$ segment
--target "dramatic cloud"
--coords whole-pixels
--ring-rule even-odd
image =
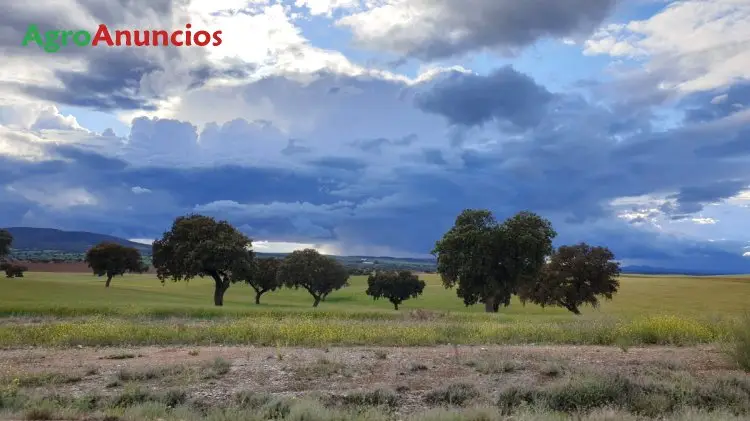
[[[79,2],[57,1],[49,10],[24,2],[0,19],[0,48],[7,58],[0,68],[0,225],[46,226],[93,231],[135,238],[156,238],[179,215],[197,211],[228,220],[258,241],[312,244],[337,253],[425,256],[463,208],[489,208],[501,219],[528,208],[552,220],[561,244],[583,241],[610,246],[626,264],[698,270],[720,266],[727,271],[750,271],[747,254],[750,202],[750,91],[741,74],[720,63],[722,42],[734,43],[744,29],[733,22],[745,15],[745,2],[704,1],[706,20],[722,25],[732,33],[704,46],[716,54],[691,53],[690,46],[672,45],[672,52],[692,57],[663,66],[673,57],[655,41],[668,36],[660,20],[697,6],[693,1],[679,2],[640,22],[602,27],[584,47],[589,52],[616,56],[617,62],[603,64],[601,77],[567,87],[550,82],[549,74],[579,72],[591,63],[577,44],[552,43],[555,61],[531,65],[530,57],[498,60],[479,57],[448,68],[379,69],[374,66],[392,59],[387,53],[353,48],[341,28],[350,28],[356,42],[379,50],[429,60],[457,57],[466,52],[515,52],[540,40],[586,34],[613,11],[613,2],[407,1],[241,1]],[[18,44],[29,21],[56,28],[95,28],[100,21],[123,27],[178,27],[187,23],[226,30],[226,43],[217,48],[137,48],[69,49],[52,54]],[[606,48],[609,36],[620,46]]]
[[[462,73],[454,73],[451,77],[438,82],[434,89],[427,94],[417,97],[417,105],[425,111],[444,115],[453,124],[471,126],[483,124],[491,120],[508,121],[517,126],[524,128],[532,127],[539,123],[546,107],[552,96],[545,88],[538,85],[531,78],[516,71],[509,66],[495,71],[488,78]]]
[[[510,53],[546,37],[559,38],[590,32],[605,18],[615,4],[615,0],[569,0],[565,1],[547,0],[524,1],[508,0],[386,0],[367,10],[343,17],[337,21],[338,25],[351,28],[357,42],[364,46],[422,59],[438,59],[478,50],[487,49]]]
[[[650,73],[660,75],[662,87],[676,89],[681,92],[695,92],[727,86],[738,80],[750,78],[750,26],[746,25],[750,17],[750,2],[743,0],[685,0],[671,2],[663,10],[647,19],[629,22],[625,24],[613,24],[601,29],[586,44],[585,53],[590,54],[606,54],[616,57],[643,59]]]

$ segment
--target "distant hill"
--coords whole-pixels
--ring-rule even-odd
[[[742,272],[734,271],[701,270],[692,270],[672,269],[659,267],[645,266],[627,266],[622,268],[622,272],[626,274],[658,275],[675,275],[698,276],[732,275],[744,274]]]
[[[13,242],[12,247],[16,250],[42,250],[57,251],[69,253],[84,253],[93,246],[104,241],[111,242],[139,249],[143,253],[151,253],[151,246],[137,243],[124,239],[112,236],[87,232],[65,231],[47,228],[11,227],[4,229],[10,232],[13,237]]]
[[[139,249],[145,255],[151,255],[151,246],[134,242],[118,237],[88,232],[65,231],[56,229],[44,228],[12,227],[6,229],[14,236],[13,249],[21,251],[53,251],[65,253],[84,253],[94,245],[104,241],[112,242]],[[372,267],[397,267],[412,270],[435,270],[436,263],[435,259],[401,258],[382,256],[336,256],[339,261],[349,266]],[[627,266],[623,268],[623,273],[630,274],[671,275],[729,275],[734,273],[712,270],[701,271],[645,266]],[[283,257],[287,253],[265,253],[256,251],[258,255],[268,257]]]

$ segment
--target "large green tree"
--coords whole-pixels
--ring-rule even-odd
[[[231,283],[240,280],[232,275],[233,270],[246,270],[247,265],[252,265],[254,254],[251,250],[252,241],[226,221],[218,221],[211,217],[192,214],[177,218],[169,231],[165,232],[162,238],[153,243],[153,265],[157,272],[157,276],[163,283],[168,279],[175,281],[188,281],[195,277],[210,276],[215,281],[214,302],[215,306],[222,306],[224,295]]]
[[[500,305],[508,306],[512,297],[521,285],[534,280],[545,263],[545,258],[553,252],[552,241],[556,234],[549,221],[529,211],[521,212],[499,224],[490,211],[466,209],[457,217],[454,225],[437,243],[432,253],[437,257],[437,269],[446,288],[458,287],[457,294],[467,306],[483,302],[486,312],[497,312]]]
[[[102,242],[88,250],[84,260],[92,270],[95,275],[100,276],[107,276],[105,287],[109,288],[113,276],[121,276],[127,273],[143,273],[148,269],[142,261],[140,253],[138,249],[110,242]]]
[[[584,243],[571,246],[561,246],[551,257],[549,262],[540,273],[535,282],[525,284],[519,293],[522,303],[530,302],[545,306],[560,306],[565,308],[576,315],[580,315],[579,307],[585,304],[589,304],[596,308],[599,304],[598,295],[609,300],[618,291],[619,285],[618,278],[621,272],[619,261],[615,261],[615,255],[606,247],[593,247]]]
[[[10,249],[13,241],[13,237],[10,232],[6,230],[0,229],[0,260],[1,260],[10,253]]]
[[[383,298],[387,299],[394,305],[394,309],[398,310],[399,306],[402,302],[411,298],[416,298],[423,293],[425,282],[419,279],[418,276],[408,271],[403,270],[401,271],[379,271],[372,274],[368,277],[368,286],[366,294],[376,300]]]
[[[256,258],[251,265],[243,265],[234,271],[233,276],[238,281],[243,281],[252,287],[256,293],[255,298],[255,303],[260,305],[260,299],[263,294],[276,290],[282,286],[278,279],[278,271],[282,261],[277,258]]]
[[[317,307],[321,301],[329,294],[348,285],[348,270],[334,258],[322,255],[312,248],[303,250],[296,250],[285,257],[278,270],[278,281],[290,288],[302,288],[308,291],[314,299],[313,307]]]

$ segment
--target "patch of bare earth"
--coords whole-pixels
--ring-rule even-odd
[[[381,388],[397,390],[404,400],[403,412],[422,408],[425,394],[431,390],[457,383],[469,383],[489,396],[510,386],[543,385],[566,373],[593,369],[630,374],[681,371],[699,379],[737,373],[717,348],[708,346],[679,348],[658,347],[632,348],[625,352],[619,348],[586,346],[451,346],[406,348],[386,347],[354,347],[322,349],[213,346],[209,347],[170,347],[39,349],[0,350],[0,378],[42,377],[46,374],[55,374],[55,385],[36,386],[40,389],[53,387],[56,392],[78,396],[85,394],[116,394],[132,381],[154,390],[175,387],[198,399],[224,400],[241,391],[253,391],[298,396],[311,394],[340,395]],[[226,373],[205,375],[218,359],[232,364]]]

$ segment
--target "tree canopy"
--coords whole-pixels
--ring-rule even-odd
[[[278,270],[278,281],[290,288],[303,288],[309,292],[314,299],[313,307],[317,307],[321,301],[330,293],[343,287],[348,284],[348,270],[334,258],[322,255],[313,249],[306,249],[292,252],[284,258]]]
[[[10,249],[13,241],[13,237],[10,232],[6,230],[0,229],[0,259],[2,259],[10,253]]]
[[[368,287],[366,291],[367,295],[372,296],[374,300],[384,298],[390,301],[393,305],[396,311],[402,302],[411,298],[416,298],[423,293],[425,282],[419,279],[417,275],[413,274],[409,271],[379,271],[368,276]]]
[[[614,261],[614,254],[606,247],[593,247],[584,243],[571,246],[562,246],[552,255],[550,260],[533,283],[526,284],[519,295],[523,303],[530,302],[545,306],[561,306],[576,314],[580,314],[579,307],[584,304],[589,304],[596,308],[599,304],[598,295],[610,300],[619,288],[618,277],[621,271],[619,262]]]
[[[450,288],[457,286],[457,294],[467,306],[484,302],[486,312],[497,312],[501,304],[507,306],[521,284],[535,279],[545,262],[545,258],[553,252],[552,241],[556,234],[549,221],[531,212],[521,212],[506,220],[502,224],[498,223],[490,211],[467,209],[458,216],[453,227],[438,241],[432,253],[438,258],[437,272],[441,275],[444,286]]]
[[[152,248],[153,265],[156,269],[158,278],[163,282],[170,278],[174,281],[188,281],[195,277],[209,276],[215,281],[214,302],[215,306],[222,306],[224,295],[231,283],[239,281],[238,277],[232,275],[232,271],[247,270],[255,255],[251,250],[252,240],[240,232],[226,221],[217,221],[211,217],[193,214],[177,218],[169,231],[165,232],[162,238],[154,242]]]
[[[95,275],[108,277],[104,286],[109,288],[113,276],[121,276],[127,273],[143,273],[148,269],[142,261],[140,251],[134,248],[111,242],[103,242],[88,250],[84,260],[92,270]]]
[[[24,272],[28,271],[28,267],[22,265],[9,262],[2,262],[0,265],[0,271],[5,272],[7,278],[24,277]]]
[[[255,258],[252,265],[244,265],[244,267],[234,271],[233,276],[239,281],[245,282],[253,288],[256,292],[255,303],[260,305],[260,299],[263,294],[276,290],[282,286],[278,279],[278,271],[282,261],[281,259],[270,257],[272,258]]]

